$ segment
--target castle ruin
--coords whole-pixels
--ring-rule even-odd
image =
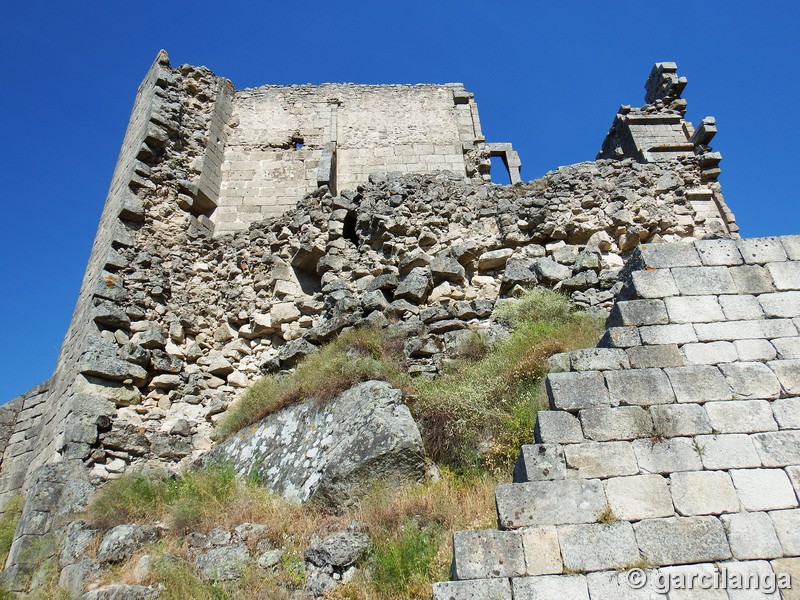
[[[437,598],[520,597],[540,585],[585,598],[586,577],[536,583],[533,578],[583,570],[607,573],[643,552],[655,567],[744,558],[777,561],[800,554],[796,538],[779,528],[795,522],[800,491],[797,427],[798,360],[798,239],[743,241],[717,181],[721,156],[708,145],[717,130],[712,117],[695,126],[685,120],[684,79],[673,63],[657,63],[647,81],[644,107],[621,106],[595,161],[561,167],[534,181],[521,180],[521,160],[510,144],[485,141],[474,97],[461,84],[269,86],[241,90],[202,67],[172,67],[162,50],[139,88],[72,320],[52,378],[0,408],[0,510],[14,495],[25,495],[24,509],[6,565],[7,578],[22,592],[26,545],[60,528],[101,483],[145,462],[184,469],[214,448],[213,428],[232,401],[264,374],[287,369],[347,328],[404,322],[413,336],[406,350],[414,376],[436,376],[462,334],[486,327],[496,301],[536,284],[560,288],[579,306],[611,311],[608,332],[596,354],[567,357],[549,380],[552,408],[537,429],[538,446],[523,447],[514,487],[497,490],[501,532],[462,535],[455,541],[454,582],[439,586]],[[692,506],[628,512],[621,477],[637,478],[648,493],[664,494],[652,476],[695,491],[711,476],[728,493],[723,511]],[[740,521],[774,519],[780,542],[758,556],[740,556],[719,518],[721,511]],[[706,435],[752,446],[745,461],[708,464],[688,447]],[[658,539],[697,535],[715,550],[687,558],[658,546]],[[641,442],[657,419],[669,421],[674,452],[658,457]],[[607,503],[616,505],[625,546],[618,550],[594,521]],[[729,413],[733,396],[765,421],[750,431]],[[605,562],[579,548],[575,538],[594,536],[619,560]],[[553,550],[547,567],[531,566],[534,527]],[[781,488],[780,505],[751,498],[761,478]],[[491,184],[491,158],[501,156],[513,185]],[[574,498],[580,520],[548,507],[552,497]],[[720,382],[708,396],[691,395],[692,377]],[[708,358],[711,344],[725,344],[729,367]],[[82,579],[74,563],[65,565],[73,579]],[[614,598],[613,592],[592,591],[591,598]],[[643,391],[632,400],[624,394],[634,385]]]

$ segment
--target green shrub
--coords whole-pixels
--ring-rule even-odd
[[[462,474],[485,471],[501,472],[510,471],[521,444],[532,439],[536,413],[543,404],[542,380],[547,371],[547,359],[555,353],[596,344],[601,330],[601,324],[598,318],[573,308],[566,297],[552,290],[536,288],[517,298],[504,301],[497,309],[495,317],[514,326],[508,338],[494,345],[484,358],[459,361],[435,380],[415,380],[416,396],[411,404],[414,415],[421,424],[426,447],[432,458]]]
[[[409,521],[404,527],[398,538],[385,540],[377,542],[371,557],[370,566],[374,588],[383,598],[393,599],[418,597],[416,592],[427,587],[439,548],[441,533],[439,529],[431,526],[421,527],[414,521]]]
[[[18,521],[21,515],[24,502],[23,496],[14,496],[7,503],[4,514],[0,518],[0,568],[1,570],[8,556],[14,537]]]
[[[320,403],[326,402],[359,382],[370,380],[386,380],[402,387],[406,384],[404,346],[403,339],[392,335],[385,330],[369,328],[347,330],[329,344],[309,356],[290,374],[265,377],[249,389],[228,411],[216,430],[217,437],[222,440],[239,430],[292,403],[304,399],[313,399]]]

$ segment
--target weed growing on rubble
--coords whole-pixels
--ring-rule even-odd
[[[596,317],[575,309],[563,294],[544,288],[534,288],[518,298],[505,301],[496,309],[495,318],[509,326],[511,331],[508,338],[491,346],[477,333],[465,338],[454,361],[445,373],[432,380],[410,378],[405,369],[404,340],[382,330],[365,328],[346,331],[334,341],[308,357],[290,375],[266,377],[254,385],[229,410],[217,428],[217,438],[223,439],[291,403],[308,398],[324,403],[357,383],[368,380],[386,380],[405,391],[410,408],[421,427],[427,450],[433,459],[461,474],[486,471],[509,472],[521,444],[531,440],[537,410],[543,405],[541,382],[547,371],[547,359],[555,353],[596,344],[602,325]]]
[[[224,439],[239,430],[292,403],[309,398],[321,403],[328,401],[359,382],[371,380],[386,380],[402,388],[406,387],[409,379],[405,372],[404,340],[379,329],[362,328],[345,331],[335,340],[303,360],[295,371],[286,375],[265,377],[253,386],[230,408],[217,428],[216,434],[219,439]]]
[[[134,582],[135,566],[143,554],[149,554],[154,560],[144,585],[163,584],[161,598],[172,600],[188,598],[209,599],[290,598],[293,591],[304,587],[303,550],[314,536],[344,529],[355,520],[371,534],[373,544],[355,579],[337,589],[330,597],[339,599],[390,600],[429,598],[431,582],[446,579],[451,556],[450,539],[456,530],[492,527],[495,478],[458,478],[445,469],[438,481],[424,485],[390,486],[376,482],[356,504],[336,513],[287,501],[244,479],[234,477],[229,469],[220,467],[187,473],[174,481],[153,475],[126,475],[107,484],[97,495],[89,509],[93,526],[105,530],[122,523],[165,522],[172,525],[157,544],[143,548],[126,561],[103,572],[101,583]],[[284,553],[281,561],[271,570],[260,569],[251,562],[237,579],[227,582],[205,581],[194,565],[193,553],[184,534],[189,530],[202,533],[215,528],[232,529],[243,522],[260,523],[267,526],[264,539]],[[176,507],[194,506],[195,516],[189,528],[175,525]],[[142,501],[135,513],[123,508],[123,504]],[[256,556],[255,542],[249,542],[252,556]],[[104,518],[97,521],[97,515],[104,513]],[[154,489],[163,497],[157,500]]]
[[[11,547],[18,522],[21,515],[24,501],[23,497],[20,495],[11,498],[5,507],[5,511],[0,519],[0,565],[4,564]]]
[[[506,474],[512,466],[521,445],[531,441],[538,409],[544,405],[541,382],[548,369],[548,358],[556,353],[596,344],[602,328],[598,317],[574,309],[565,296],[548,289],[535,288],[519,298],[508,300],[496,309],[495,318],[509,324],[512,332],[505,340],[495,344],[482,359],[458,361],[445,373],[433,380],[419,380],[415,382],[416,396],[410,403],[415,416],[421,425],[427,449],[435,461],[446,465],[461,473],[487,470]]]

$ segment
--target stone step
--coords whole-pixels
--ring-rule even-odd
[[[473,580],[442,582],[433,584],[433,600],[513,600],[511,585],[508,579],[477,579]]]
[[[504,530],[517,529],[524,527],[596,522],[606,507],[607,502],[602,483],[599,479],[586,480],[580,479],[540,481],[524,483],[501,484],[496,487],[495,495],[499,528]]]
[[[454,533],[453,540],[452,579],[457,580],[503,578],[561,573],[563,569],[556,528],[551,526],[510,531],[487,530],[481,531],[465,531]]]

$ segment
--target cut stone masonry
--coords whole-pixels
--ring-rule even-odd
[[[607,332],[597,348],[553,356],[546,386],[551,409],[538,412],[534,444],[522,446],[511,484],[502,484],[495,490],[499,530],[460,532],[453,537],[453,581],[434,585],[435,600],[483,599],[584,598],[594,600],[668,597],[654,589],[654,571],[786,573],[800,586],[800,318],[800,236],[735,240],[700,240],[692,243],[643,245],[636,249],[620,275],[624,285],[609,317]],[[651,582],[637,591],[625,583],[626,569],[645,567]],[[735,274],[758,269],[758,286]],[[739,598],[735,591],[717,590],[717,598]]]

